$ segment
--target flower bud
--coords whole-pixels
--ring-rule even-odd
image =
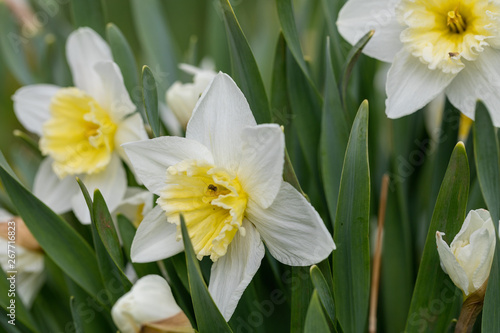
[[[192,83],[183,84],[177,80],[166,92],[166,100],[168,105],[175,115],[183,127],[185,129],[198,100],[204,91],[216,74],[212,69],[202,69],[182,63],[179,68],[188,73],[194,75]]]
[[[470,211],[465,220],[460,231],[455,237],[449,246],[442,238],[444,233],[437,231],[436,236],[437,247],[440,258],[442,268],[450,277],[457,287],[459,287],[467,297],[479,290],[488,279],[492,263],[496,241],[494,226],[489,212],[483,209],[479,209]]]
[[[176,302],[173,296],[169,285],[162,277],[155,275],[147,275],[138,280],[131,290],[120,298],[113,307],[111,312],[113,320],[122,333],[133,333],[153,331],[156,332],[194,332],[189,321]]]

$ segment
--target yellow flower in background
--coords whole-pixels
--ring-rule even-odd
[[[392,64],[388,74],[386,89],[386,112],[389,118],[398,118],[412,113],[423,107],[443,91],[452,104],[469,118],[474,119],[476,100],[481,99],[489,109],[495,126],[500,127],[500,66],[500,2],[487,0],[445,0],[441,1],[407,0],[349,0],[340,12],[337,24],[341,35],[352,44],[373,28],[375,33],[363,52],[372,57]]]
[[[186,224],[195,252],[199,259],[209,255],[213,262],[209,285],[209,291],[226,320],[230,319],[244,291],[257,271],[265,252],[263,242],[273,257],[285,264],[295,266],[306,266],[317,263],[328,257],[335,245],[320,216],[307,200],[289,184],[282,180],[284,157],[284,135],[278,124],[267,124],[257,125],[245,97],[231,78],[220,72],[213,80],[199,101],[187,126],[186,138],[174,137],[164,137],[123,145],[138,175],[149,190],[159,196],[158,204],[145,218],[139,226],[131,248],[131,259],[136,262],[150,262],[170,257],[184,250],[180,230],[180,213],[185,216]]]
[[[113,306],[111,313],[114,322],[120,331],[122,333],[157,332],[195,332],[187,317],[177,304],[174,298],[169,284],[161,277],[157,275],[147,275],[138,280],[129,292],[119,298]]]
[[[450,277],[457,287],[461,289],[466,297],[470,295],[482,287],[488,279],[493,259],[496,240],[494,226],[489,212],[482,209],[470,211],[465,220],[460,231],[455,237],[449,246],[443,239],[444,233],[437,231],[436,236],[437,249],[439,254],[442,268]]]
[[[33,193],[57,213],[63,213],[72,209],[81,222],[90,223],[90,217],[86,204],[75,180],[76,176],[80,177],[91,194],[96,188],[100,189],[111,212],[117,207],[124,197],[127,186],[126,175],[122,162],[130,163],[120,145],[127,142],[148,139],[141,116],[137,113],[124,85],[122,74],[113,60],[110,48],[100,36],[89,28],[81,28],[69,35],[66,46],[66,52],[75,87],[64,88],[47,84],[39,84],[22,87],[13,96],[15,114],[24,127],[40,136],[40,151],[47,157],[42,163],[35,178]]]

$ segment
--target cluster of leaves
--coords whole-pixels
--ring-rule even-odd
[[[500,165],[499,139],[485,108],[479,103],[473,134],[464,144],[457,142],[459,112],[447,103],[438,140],[425,134],[421,112],[395,121],[387,120],[383,112],[383,94],[371,83],[379,64],[359,55],[373,33],[366,34],[348,53],[336,30],[335,21],[340,4],[334,0],[311,1],[308,9],[322,19],[313,27],[318,30],[314,59],[306,58],[291,0],[275,0],[281,30],[275,48],[270,84],[266,87],[253,52],[229,1],[219,0],[214,8],[223,20],[228,46],[219,67],[230,74],[244,93],[258,123],[275,122],[284,125],[288,149],[284,178],[307,195],[333,234],[337,248],[329,259],[312,267],[285,267],[267,255],[258,273],[245,292],[230,322],[226,324],[207,291],[210,261],[197,261],[188,237],[184,237],[186,252],[158,263],[132,264],[138,276],[167,273],[176,299],[196,329],[202,332],[258,331],[324,332],[363,332],[367,330],[370,295],[372,232],[382,174],[390,175],[383,243],[378,328],[385,332],[448,331],[459,314],[462,296],[440,267],[434,237],[438,229],[450,237],[458,232],[468,210],[488,207],[495,222],[500,220]],[[23,185],[29,182],[29,176],[20,179],[0,154],[0,180],[11,200],[2,194],[1,204],[19,212],[45,252],[48,280],[29,312],[17,298],[17,326],[6,323],[7,293],[0,294],[0,323],[8,332],[95,332],[116,330],[110,316],[111,305],[132,286],[124,272],[130,262],[130,247],[136,228],[123,216],[119,216],[117,231],[99,190],[90,196],[81,184],[93,221],[89,228],[78,223],[71,214],[61,217],[50,210]],[[172,35],[160,0],[130,1],[138,38],[148,65],[139,77],[134,52],[128,40],[116,25],[108,24],[100,0],[71,0],[71,11],[74,27],[89,26],[107,38],[116,62],[121,68],[127,88],[139,110],[148,121],[155,136],[165,133],[158,116],[158,98],[177,77],[177,58]],[[476,326],[484,332],[500,332],[500,246],[497,246],[481,320]],[[42,80],[67,82],[67,77],[46,76],[34,77],[24,54],[19,57],[16,40],[1,34],[2,59],[19,82],[27,84]],[[0,2],[0,22],[2,31],[20,31],[5,4]],[[58,69],[64,62],[49,41],[36,40],[43,45],[42,62],[49,58]],[[20,134],[31,150],[30,158],[39,157],[36,146],[26,134]],[[149,68],[168,74],[161,81]],[[188,58],[195,54],[196,46],[194,42],[188,53]],[[3,291],[8,288],[4,275],[0,280]],[[370,100],[370,112],[366,101],[357,107],[363,98]],[[17,173],[23,168],[15,164]]]

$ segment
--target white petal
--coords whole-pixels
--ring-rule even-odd
[[[401,50],[396,56],[388,74],[386,89],[387,93],[386,108],[386,113],[389,118],[398,118],[412,113],[423,107],[441,93],[445,89],[455,76],[454,74],[446,74],[438,70],[429,70],[427,66],[411,55],[405,50]]]
[[[111,61],[101,61],[103,62],[98,62],[94,65],[94,69],[98,74],[101,80],[102,86],[102,91],[99,92],[99,96],[95,96],[96,100],[99,102],[100,106],[109,111],[112,118],[115,122],[119,122],[126,116],[135,111],[136,107],[133,103],[126,89],[121,72],[117,64]]]
[[[113,61],[111,50],[107,44],[96,32],[89,28],[80,28],[69,35],[66,45],[66,52],[67,58],[72,74],[74,83],[76,87],[85,91],[95,98],[102,92],[102,84],[97,72],[95,71],[94,66],[98,61]]]
[[[349,43],[353,45],[367,33],[371,30],[375,30],[375,33],[362,52],[372,57],[387,62],[392,62],[395,55],[403,46],[400,40],[400,33],[406,28],[399,23],[396,17],[396,4],[394,1],[382,0],[349,0],[340,11],[338,16],[337,25],[339,32]]]
[[[163,186],[164,188],[167,168],[181,161],[190,159],[203,160],[213,165],[213,159],[209,150],[203,145],[196,141],[178,137],[160,137],[154,139],[125,144],[123,147],[132,164],[135,171],[138,176],[147,188],[152,192],[158,195]]]
[[[50,158],[45,158],[40,165],[34,180],[33,191],[34,194],[55,212],[59,214],[69,211],[72,207],[71,202],[71,197],[72,197],[80,192],[75,176],[68,176],[60,180],[53,171],[52,166],[53,160]]]
[[[328,231],[319,215],[306,199],[288,183],[282,182],[281,189],[272,205],[267,209],[262,209],[253,202],[249,200],[246,213],[249,221],[253,223],[261,235],[269,251],[279,261],[290,266],[308,266],[319,262],[328,257],[335,247],[332,237]]]
[[[462,290],[467,296],[469,282],[468,278],[464,270],[460,265],[451,251],[447,243],[442,239],[443,233],[436,231],[436,237],[437,249],[439,254],[441,265],[443,269],[450,277],[454,284]]]
[[[176,224],[170,223],[167,220],[166,214],[160,206],[156,206],[144,219],[139,226],[133,241],[131,249],[131,258],[133,262],[151,262],[168,258],[183,251],[184,247],[182,241],[176,241],[177,228]]]
[[[187,126],[186,138],[198,141],[206,146],[212,152],[214,159],[216,165],[233,171],[237,170],[241,154],[241,148],[242,142],[241,133],[246,126],[255,126],[256,122],[246,99],[234,81],[227,75],[219,72],[203,94],[196,106],[192,117]]]
[[[237,174],[242,184],[244,190],[250,197],[254,201],[263,208],[267,208],[271,205],[279,191],[281,186],[284,160],[284,152],[285,146],[284,139],[284,135],[280,127],[275,124],[266,124],[252,127],[248,127],[243,130],[242,135],[243,144],[242,149],[242,156]]]
[[[489,110],[493,123],[496,127],[500,127],[500,95],[498,92],[500,89],[500,69],[498,65],[500,61],[500,51],[489,48],[486,48],[482,54],[475,61],[467,62],[465,67],[456,77],[446,90],[446,94],[452,104],[468,117],[474,120],[476,103],[478,99],[483,101]]]
[[[493,259],[495,244],[495,233],[485,228],[481,228],[471,236],[470,243],[473,250],[473,255],[474,259],[468,265],[471,269],[471,278],[474,290],[476,290],[481,287],[489,276]],[[469,268],[465,267],[463,268],[466,270]]]
[[[114,322],[122,333],[134,333],[139,332],[143,324],[151,323],[175,316],[182,311],[175,301],[170,287],[166,281],[161,277],[157,275],[147,275],[138,280],[129,292],[119,298],[112,308],[111,314]]]
[[[28,130],[42,137],[42,131],[43,123],[47,121],[50,117],[50,109],[51,99],[60,88],[58,86],[46,84],[39,84],[35,85],[31,85],[20,88],[16,92],[12,97],[14,104],[14,110],[18,120]]]
[[[129,159],[122,145],[126,143],[147,140],[148,136],[146,131],[144,127],[144,123],[140,114],[136,113],[121,121],[118,125],[117,130],[115,134],[115,142],[114,142],[116,151],[119,155],[127,164],[132,171],[134,171],[132,164]],[[136,174],[136,178],[140,185],[141,183]]]
[[[105,201],[110,212],[113,212],[119,205],[122,201],[126,191],[127,183],[125,170],[117,154],[113,154],[110,162],[106,169],[96,174],[92,174],[83,176],[82,180],[92,198],[95,189],[99,189]],[[87,224],[91,222],[90,214],[82,193],[81,192],[73,197],[72,202],[73,209],[77,217],[82,223]]]
[[[248,221],[244,221],[243,226],[246,232],[244,237],[241,232],[237,232],[233,240],[230,245],[226,254],[213,264],[211,272],[209,287],[209,291],[217,306],[226,320],[229,321],[244,291],[257,271],[265,254],[265,250],[258,232]]]

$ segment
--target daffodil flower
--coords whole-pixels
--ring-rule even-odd
[[[482,209],[470,211],[465,220],[460,231],[455,237],[449,246],[443,239],[444,233],[437,231],[436,236],[437,248],[440,258],[442,268],[446,272],[457,287],[461,289],[466,297],[483,287],[489,276],[494,254],[496,240],[495,233],[495,229],[489,212]]]
[[[363,52],[372,57],[392,64],[388,74],[386,89],[387,94],[386,113],[391,118],[397,118],[410,114],[423,107],[443,91],[452,104],[469,118],[474,119],[476,99],[482,99],[490,112],[495,126],[500,127],[500,65],[500,2],[487,0],[446,0],[438,1],[416,0],[349,0],[340,11],[337,23],[340,34],[352,44],[373,28],[375,33]]]
[[[209,286],[209,291],[224,317],[229,320],[243,292],[258,269],[265,252],[263,241],[272,255],[280,262],[294,266],[305,266],[320,262],[327,257],[335,247],[333,240],[319,215],[303,196],[282,178],[284,159],[284,134],[277,124],[257,125],[245,97],[230,77],[220,72],[206,90],[197,105],[187,127],[186,138],[174,137],[164,137],[123,145],[138,175],[149,190],[159,196],[158,204],[139,226],[131,250],[132,261],[147,262],[167,258],[184,250],[180,230],[180,213],[185,217],[187,229],[196,254],[199,259],[209,255],[213,262]]]
[[[89,28],[80,28],[68,37],[66,51],[75,86],[64,88],[48,84],[39,84],[22,87],[13,96],[15,114],[25,128],[40,136],[40,151],[47,157],[41,164],[35,178],[33,192],[58,214],[73,209],[77,217],[84,223],[90,223],[90,216],[83,197],[75,180],[76,176],[80,177],[90,192],[97,188],[101,191],[111,212],[119,205],[124,196],[127,187],[126,174],[121,161],[129,162],[121,147],[123,143],[147,139],[143,123],[125,88],[121,72],[113,60],[110,48],[100,36]]]
[[[185,129],[199,98],[216,74],[212,69],[195,67],[187,64],[181,64],[179,67],[186,73],[193,75],[193,82],[183,84],[179,81],[174,82],[170,88],[166,91],[166,98],[167,104],[173,112],[184,129]]]
[[[157,332],[194,332],[188,319],[184,313],[177,304],[174,298],[170,287],[166,281],[161,277],[156,275],[147,275],[138,280],[129,292],[119,298],[112,308],[111,314],[114,322],[120,331],[122,333]]]

